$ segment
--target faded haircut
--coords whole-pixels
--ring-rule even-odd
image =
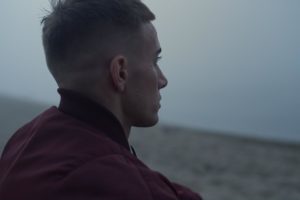
[[[65,78],[65,74],[72,72],[72,66],[68,65],[69,61],[76,59],[80,59],[80,54],[88,50],[92,52],[97,49],[88,49],[91,48],[99,48],[105,51],[105,45],[101,46],[102,45],[100,41],[106,41],[118,32],[120,37],[128,35],[134,34],[138,31],[142,24],[147,23],[155,19],[155,15],[139,0],[50,0],[52,10],[42,19],[41,24],[43,25],[42,34],[42,39],[48,68],[58,83],[61,79]],[[88,45],[94,42],[89,41],[96,35],[97,40],[96,45]]]

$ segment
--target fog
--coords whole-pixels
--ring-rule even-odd
[[[190,0],[185,1],[173,0],[168,1],[152,0],[143,1],[150,7],[157,17],[155,23],[163,51],[160,66],[170,82],[168,87],[162,90],[162,108],[160,114],[161,122],[211,130],[216,130],[254,136],[293,141],[300,141],[300,37],[300,0]],[[49,8],[47,0],[29,0],[25,1],[9,0],[0,1],[0,22],[1,26],[0,37],[0,93],[21,98],[31,99],[56,105],[59,99],[56,90],[56,85],[49,73],[45,64],[41,41],[41,27],[39,22],[45,13],[44,8]]]

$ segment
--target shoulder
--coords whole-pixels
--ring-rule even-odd
[[[49,165],[53,171],[58,170],[67,173],[93,159],[104,157],[117,154],[124,154],[125,150],[119,145],[114,142],[107,137],[99,130],[97,130],[83,122],[61,112],[55,107],[51,107],[18,130],[10,139],[5,148],[2,155],[4,160],[14,160],[14,158],[18,157],[18,162],[14,164],[22,164],[28,157],[32,157],[31,168],[45,168],[49,169]]]

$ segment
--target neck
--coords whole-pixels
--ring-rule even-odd
[[[124,116],[121,111],[121,108],[118,106],[121,105],[117,103],[113,104],[111,100],[110,103],[111,104],[104,104],[100,102],[99,103],[103,105],[114,114],[114,115],[118,120],[122,126],[125,134],[126,138],[129,139],[130,132],[131,130],[131,126],[129,122],[128,122]]]
[[[96,99],[97,103],[101,104],[102,105],[112,113],[118,120],[122,126],[126,137],[128,140],[130,133],[131,129],[131,125],[128,121],[124,115],[122,111],[121,104],[120,100],[111,95],[107,95],[100,95],[96,97],[93,98]]]
[[[92,100],[101,105],[111,112],[117,119],[121,125],[125,134],[125,135],[128,140],[130,133],[131,127],[130,123],[128,123],[121,111],[122,110],[120,104],[121,106],[120,100],[111,94],[106,90],[104,88],[98,89],[98,91],[102,91],[102,93],[92,94],[94,93],[87,91],[89,90],[80,90],[72,88],[70,90],[76,91],[81,94]],[[69,88],[64,88],[67,89]]]
[[[59,110],[80,120],[83,121],[97,129],[98,129],[104,134],[105,134],[112,139],[129,150],[131,149],[128,143],[128,138],[130,130],[130,126],[124,126],[124,123],[114,111],[114,110],[109,108],[108,106],[104,105],[93,98],[88,97],[79,93],[75,91],[63,89],[59,88],[58,91],[61,95],[61,99],[60,104],[58,108]]]

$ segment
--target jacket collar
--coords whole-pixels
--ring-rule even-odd
[[[107,136],[130,151],[130,147],[123,128],[117,118],[107,109],[98,103],[74,91],[60,88],[57,90],[61,97],[61,100],[58,109],[64,113],[72,116],[89,124],[105,134]]]

